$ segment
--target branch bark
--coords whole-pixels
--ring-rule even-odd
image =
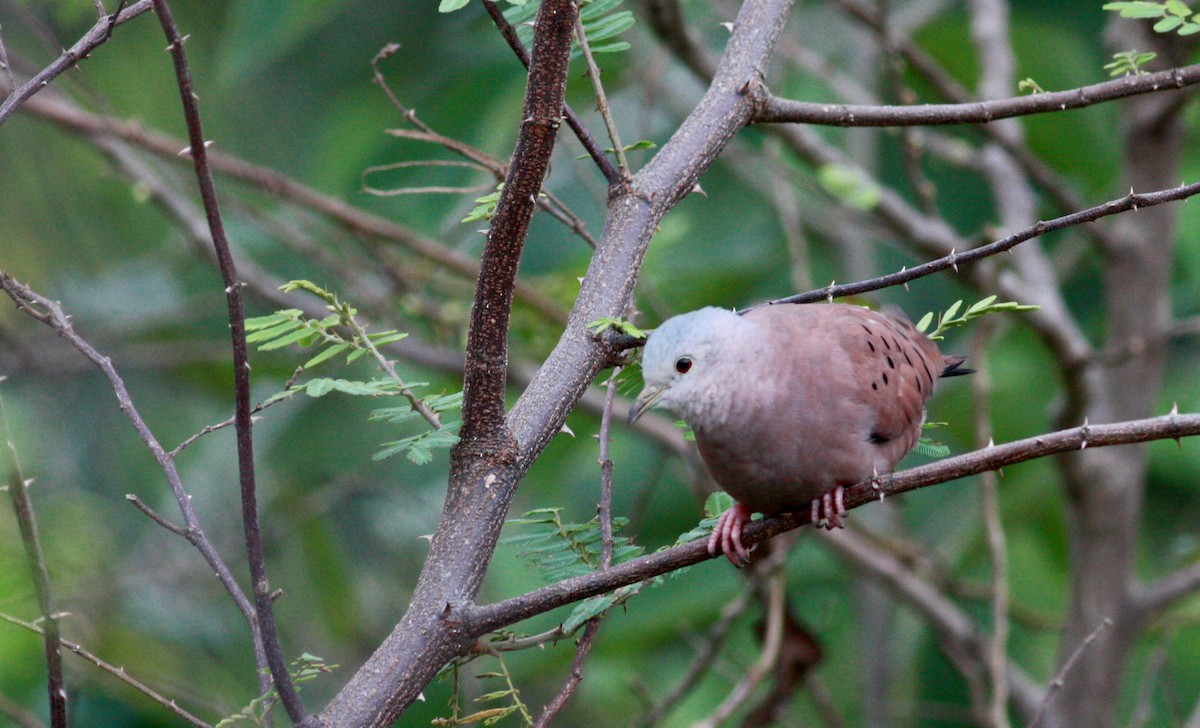
[[[770,96],[756,116],[755,123],[779,123],[784,122],[853,127],[892,126],[921,126],[959,124],[984,124],[1007,118],[1082,108],[1096,104],[1137,95],[1152,94],[1167,89],[1179,89],[1200,83],[1200,63],[1139,76],[1130,76],[1066,91],[1041,93],[1018,97],[960,104],[928,104],[908,106],[868,106],[803,102]]]
[[[564,335],[506,419],[506,430],[516,447],[489,451],[467,449],[465,436],[460,451],[471,456],[456,455],[447,502],[409,610],[389,637],[320,716],[328,726],[390,725],[447,659],[467,652],[475,642],[455,616],[456,610],[472,604],[516,484],[563,422],[612,353],[587,330],[587,324],[604,316],[618,316],[626,307],[649,240],[663,216],[694,187],[699,175],[710,165],[730,138],[750,120],[756,100],[751,94],[762,74],[791,4],[790,0],[748,0],[741,10],[714,81],[694,111],[660,152],[634,178],[630,186],[610,199],[606,227],[590,265]],[[496,415],[504,390],[494,391],[497,375],[482,368],[468,377],[482,398],[463,416],[486,422]],[[531,75],[538,73],[540,26],[536,31]],[[497,311],[480,311],[481,323],[488,323]],[[502,352],[494,340],[489,346],[492,356]],[[569,43],[570,25],[565,28],[561,42]],[[480,364],[495,367],[499,362],[493,359]]]
[[[845,489],[844,502],[847,509],[919,488],[1005,467],[1032,459],[1094,448],[1200,435],[1200,413],[1187,414],[1171,413],[1159,417],[1101,425],[1090,424],[998,445],[900,472],[874,482],[867,481]],[[523,595],[489,605],[467,606],[454,610],[451,617],[459,627],[478,636],[564,605],[712,558],[704,542],[696,541],[637,558],[607,570],[565,580]],[[810,515],[807,509],[801,512],[787,513],[751,522],[744,531],[743,542],[749,546],[808,523]]]

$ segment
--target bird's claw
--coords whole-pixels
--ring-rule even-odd
[[[815,528],[825,528],[829,530],[845,528],[845,523],[843,518],[847,512],[844,503],[844,489],[841,485],[834,489],[826,492],[811,502],[811,522]]]
[[[740,568],[748,564],[750,556],[750,549],[746,548],[742,541],[742,532],[744,527],[751,519],[752,512],[745,506],[740,503],[735,503],[732,507],[723,512],[719,517],[713,532],[708,541],[707,548],[709,553],[714,556],[724,553],[727,558],[735,567]]]

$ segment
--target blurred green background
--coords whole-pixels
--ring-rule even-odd
[[[389,42],[401,48],[380,66],[400,100],[437,131],[507,159],[519,120],[524,74],[477,3],[443,16],[433,0],[383,4],[358,0],[174,2],[187,43],[207,134],[215,149],[269,168],[477,258],[482,223],[460,224],[478,193],[377,196],[362,191],[363,169],[405,160],[454,158],[441,147],[389,135],[404,119],[372,80],[371,58]],[[124,495],[134,494],[169,519],[178,514],[161,472],[124,417],[102,375],[53,333],[7,305],[0,308],[0,391],[37,511],[65,635],[214,723],[242,708],[256,693],[246,625],[195,551],[131,507]],[[0,127],[0,268],[65,305],[78,332],[114,361],[149,426],[168,448],[232,412],[225,300],[217,271],[152,199],[89,138],[26,109]],[[447,465],[444,451],[428,466],[370,459],[380,444],[406,433],[366,418],[377,402],[336,395],[288,401],[265,412],[255,431],[263,527],[286,652],[316,654],[341,668],[303,687],[309,707],[323,706],[401,617],[442,506]],[[887,272],[920,261],[853,210],[832,205],[808,167],[787,157],[759,128],[746,130],[660,227],[639,283],[643,325],[703,305],[742,306],[819,285]],[[388,241],[364,240],[312,211],[218,175],[218,187],[237,254],[278,279],[307,277],[361,306],[377,328],[399,328],[445,351],[461,352],[472,282],[446,273]],[[746,587],[743,575],[714,560],[644,592],[605,620],[578,693],[557,723],[564,726],[628,725],[682,677],[708,624]],[[1057,475],[1049,460],[1006,468],[1001,490],[1015,609],[1011,655],[1041,682],[1053,675],[1067,568]],[[112,40],[44,93],[65,95],[85,109],[182,138],[184,131],[174,78],[158,22],[148,14],[118,28]],[[864,669],[857,612],[866,588],[820,544],[805,534],[788,560],[788,589],[796,615],[819,639],[826,657],[817,674],[849,725],[860,725]],[[625,532],[650,549],[671,543],[702,516],[689,467],[619,425],[613,435],[616,512],[632,518]],[[601,57],[607,90],[625,140],[664,143],[703,89],[658,43],[639,16],[628,52]],[[1021,76],[1053,91],[1105,79],[1101,3],[1013,2],[1012,30]],[[919,491],[852,517],[921,542],[947,575],[981,585],[988,577],[977,486],[970,479]],[[921,620],[899,607],[887,631],[897,726],[969,724],[965,687]],[[1176,726],[1200,692],[1200,632],[1194,599],[1162,618],[1140,643],[1120,713],[1128,717],[1150,680],[1151,726]],[[997,442],[1051,430],[1060,388],[1048,355],[1015,317],[1006,317],[989,352]],[[1142,565],[1146,576],[1168,573],[1198,556],[1197,446],[1154,443]],[[1024,119],[1030,145],[1092,204],[1121,195],[1113,107]],[[578,411],[525,479],[511,512],[558,505],[572,521],[592,518],[598,497],[597,417]],[[209,537],[245,584],[233,435],[222,429],[188,448],[178,465]],[[92,2],[0,0],[0,29],[18,75],[42,67],[95,22]],[[67,655],[74,726],[169,726],[183,723],[110,676]],[[592,251],[565,227],[539,213],[532,228],[520,274],[566,311]],[[865,30],[825,2],[798,7],[784,41],[827,57],[835,71],[875,84],[857,56]],[[708,714],[757,655],[757,605],[741,619],[711,672],[663,725],[682,726]],[[995,208],[978,176],[930,157],[925,164],[942,212],[965,234],[994,232]],[[44,669],[38,637],[0,622],[0,695],[44,717]],[[598,236],[603,225],[605,184],[565,132],[547,186]],[[912,37],[969,88],[977,71],[964,15],[937,4]],[[1065,296],[1092,335],[1105,329],[1095,290],[1103,263],[1070,231],[1043,240],[1053,255],[1072,258]],[[505,657],[525,703],[539,710],[565,678],[574,648],[567,642]],[[0,611],[31,621],[38,613],[14,517],[0,506]],[[820,130],[910,197],[897,133]],[[1179,316],[1197,313],[1200,289],[1199,207],[1182,204],[1174,305]],[[945,274],[869,298],[919,316],[974,294]],[[1200,409],[1196,338],[1173,343],[1163,408]],[[550,351],[562,325],[519,303],[513,334],[514,360],[534,366]],[[931,406],[931,419],[952,423],[936,434],[957,453],[971,448],[969,387],[952,382]],[[491,185],[480,171],[420,166],[370,176],[375,187]],[[513,597],[542,583],[512,547],[500,547],[482,599]],[[785,55],[773,68],[772,89],[806,101],[838,99],[822,80]],[[288,349],[253,354],[255,398],[273,395],[308,354]],[[687,17],[716,49],[736,9],[727,3],[685,2]],[[193,206],[197,199],[189,167],[125,147]],[[416,727],[448,713],[449,684],[438,680],[399,723]],[[799,265],[777,206],[780,189],[801,218],[810,271]],[[574,66],[568,96],[599,138],[602,130],[581,65]],[[436,391],[458,390],[456,375],[400,361],[403,375]],[[823,228],[860,224],[864,248],[855,256],[826,243]],[[464,668],[463,701],[499,687],[468,675],[497,668],[490,657]],[[407,285],[397,286],[374,267],[378,255],[393,255]],[[801,694],[790,711],[796,724],[816,721],[813,701]],[[563,609],[517,628],[535,633],[565,618]],[[250,291],[250,314],[266,314],[278,306]],[[945,137],[976,146],[980,137],[970,129],[949,129]],[[985,623],[986,601],[963,599],[964,608]],[[971,339],[956,333],[945,348],[967,353]],[[1192,143],[1183,170],[1195,180],[1198,160]],[[364,359],[338,376],[369,377]],[[654,152],[631,152],[635,168]]]

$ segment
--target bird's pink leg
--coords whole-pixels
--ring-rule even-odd
[[[752,512],[745,506],[739,502],[735,502],[733,506],[721,514],[707,545],[709,553],[714,556],[724,553],[728,559],[734,566],[739,568],[749,563],[749,551],[743,544],[741,539],[743,527],[751,520]]]
[[[818,528],[823,527],[829,530],[836,528],[845,528],[843,517],[847,513],[844,503],[844,490],[843,486],[837,486],[834,490],[823,493],[820,497],[813,500],[811,506],[811,521],[813,526]]]

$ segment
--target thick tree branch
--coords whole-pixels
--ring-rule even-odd
[[[130,20],[152,8],[152,0],[139,0],[115,15],[100,20],[78,41],[71,48],[67,49],[53,62],[29,80],[11,91],[0,104],[0,125],[25,101],[44,88],[55,78],[87,57],[91,51],[101,45],[109,39],[115,26]]]
[[[878,483],[867,481],[846,489],[845,504],[848,510],[889,496],[1051,455],[1084,449],[1200,435],[1200,413],[1182,414],[1173,412],[1159,417],[1101,425],[1085,425],[991,447],[900,472],[880,479]],[[502,602],[454,610],[450,618],[471,634],[481,635],[570,603],[712,558],[703,542],[696,541],[625,562],[607,571],[572,578]],[[757,520],[746,527],[742,542],[751,545],[808,523],[811,515],[805,510]]]
[[[232,341],[235,394],[235,424],[243,522],[256,616],[263,648],[278,695],[293,723],[304,728],[314,724],[301,700],[289,673],[276,626],[259,522],[255,475],[250,393],[250,368],[247,349],[242,284],[238,277],[220,211],[206,150],[197,101],[184,48],[184,41],[172,16],[167,0],[154,0],[154,7],[169,45],[189,136],[190,151],[212,239],[225,289]]]
[[[394,631],[321,715],[326,726],[390,726],[446,660],[469,651],[475,642],[443,619],[449,604],[473,602],[493,552],[507,506],[518,481],[516,443],[505,420],[505,396],[508,367],[508,333],[515,278],[529,223],[549,164],[563,107],[572,33],[579,7],[571,0],[544,0],[538,11],[521,127],[509,170],[491,223],[481,263],[468,333],[464,377],[461,438],[451,451],[450,479],[444,510],[406,615]]]
[[[389,725],[445,661],[472,648],[476,641],[451,618],[455,609],[472,603],[517,482],[561,425],[612,352],[593,337],[586,324],[624,311],[649,240],[663,216],[694,187],[697,179],[729,140],[750,119],[753,98],[749,95],[765,69],[767,59],[790,8],[790,0],[748,0],[742,9],[715,80],[695,110],[658,154],[635,176],[631,186],[610,199],[608,222],[581,288],[565,334],[506,419],[518,446],[516,461],[509,462],[504,451],[481,452],[471,473],[452,472],[452,493],[445,508],[442,532],[459,529],[455,539],[435,538],[407,615],[321,716],[330,726]]]
[[[1118,99],[1167,90],[1180,89],[1200,83],[1200,63],[1139,76],[1130,76],[1066,91],[1041,93],[1019,97],[959,104],[928,104],[908,106],[868,106],[803,102],[770,96],[755,115],[754,123],[799,123],[848,127],[881,126],[921,126],[959,124],[984,124],[1001,119],[1081,108]]]
[[[468,334],[464,379],[462,439],[464,443],[504,426],[504,395],[508,361],[507,338],[515,278],[528,227],[549,163],[561,118],[570,50],[569,36],[579,9],[567,0],[543,4],[539,12],[521,129],[508,173],[488,233],[488,239],[482,257]],[[568,36],[565,43],[559,36],[563,30],[564,25]]]

